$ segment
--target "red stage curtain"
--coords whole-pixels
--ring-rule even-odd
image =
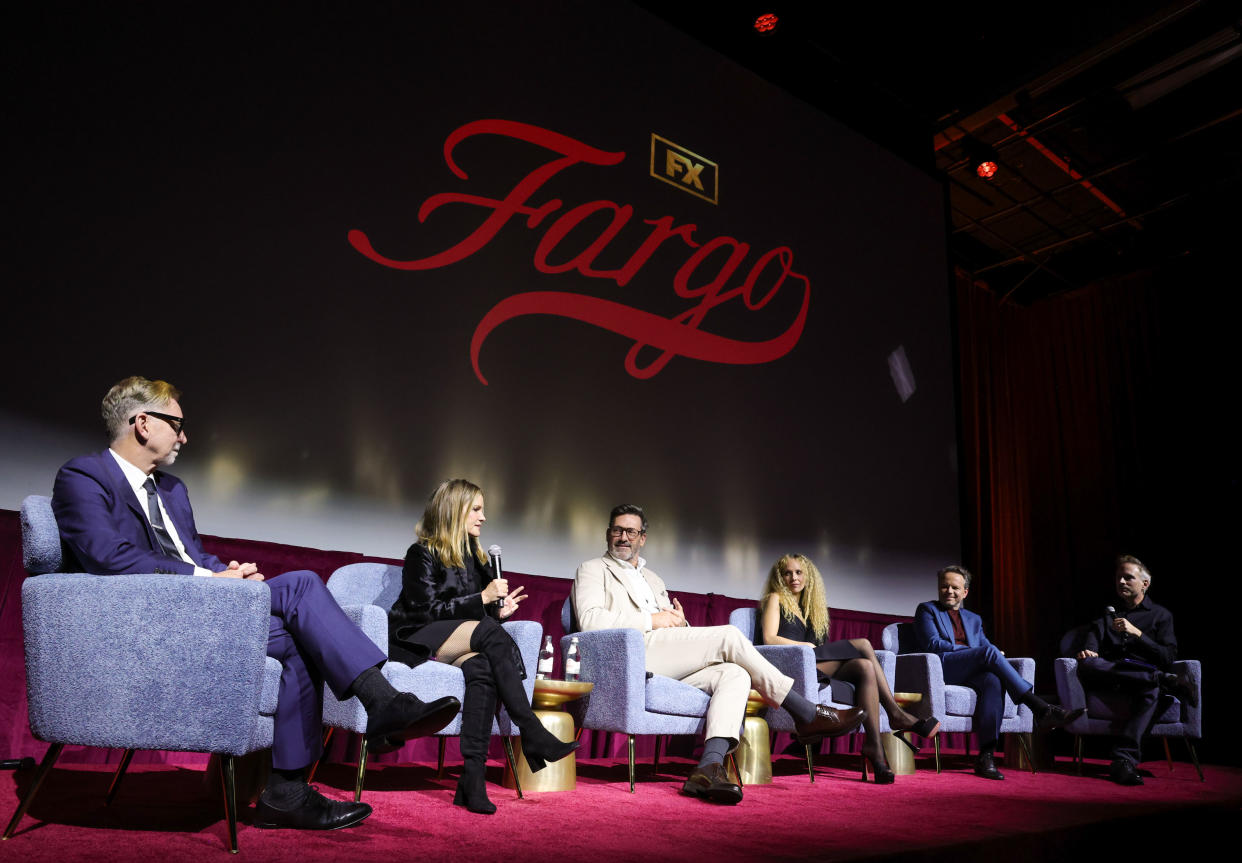
[[[1099,284],[1025,308],[1005,303],[983,285],[957,279],[965,556],[976,576],[968,605],[989,617],[993,640],[1010,654],[1040,657],[1041,684],[1051,685],[1049,660],[1061,632],[1100,613],[1098,607],[1108,602],[1112,557],[1125,549],[1141,555],[1161,528],[1139,502],[1154,480],[1142,457],[1152,451],[1160,423],[1153,421],[1160,385],[1159,295],[1152,276],[1141,275]]]

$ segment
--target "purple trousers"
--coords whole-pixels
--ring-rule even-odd
[[[353,681],[365,670],[385,662],[387,657],[345,614],[316,574],[309,571],[293,571],[265,580],[271,592],[271,611],[267,655],[282,663],[278,703],[274,720],[273,768],[295,770],[307,766],[322,755],[322,700],[325,681],[338,698],[343,698]]]

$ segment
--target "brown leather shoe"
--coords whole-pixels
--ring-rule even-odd
[[[696,767],[682,787],[682,793],[714,802],[733,805],[742,801],[742,788],[737,784],[732,782],[721,764],[710,764],[704,767]]]
[[[865,717],[865,709],[858,707],[839,710],[820,703],[816,708],[816,718],[807,723],[795,722],[795,739],[804,744],[812,744],[826,737],[835,737],[851,732],[860,725]]]

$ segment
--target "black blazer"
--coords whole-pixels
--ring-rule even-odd
[[[424,544],[416,543],[408,549],[403,570],[401,594],[389,612],[389,655],[391,659],[413,666],[426,661],[451,633],[456,622],[498,617],[499,610],[496,604],[485,606],[481,597],[482,590],[492,580],[492,573],[471,554],[465,554],[465,567],[447,567]],[[445,626],[434,626],[443,621]]]

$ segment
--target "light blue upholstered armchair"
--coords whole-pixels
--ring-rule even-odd
[[[709,697],[700,690],[670,677],[646,674],[644,637],[634,629],[610,629],[578,633],[570,599],[566,599],[562,609],[562,626],[567,635],[562,638],[562,656],[568,650],[572,637],[578,636],[581,656],[580,679],[594,683],[593,691],[581,701],[570,703],[581,728],[627,734],[630,793],[635,791],[635,735],[701,734],[704,730]],[[655,761],[659,761],[659,742],[657,738]]]
[[[381,563],[358,563],[346,565],[335,571],[327,582],[327,587],[347,615],[384,653],[388,651],[388,612],[399,596],[402,585],[402,567]],[[449,664],[428,661],[412,668],[400,662],[388,661],[381,671],[396,690],[414,694],[425,702],[449,695],[463,700],[465,685],[462,670]],[[337,728],[362,734],[354,801],[360,801],[368,755],[365,734],[367,717],[357,697],[340,702],[325,686],[324,721],[330,729]],[[528,698],[532,695],[542,626],[535,621],[509,621],[502,625],[518,645],[527,675],[523,685]],[[520,733],[502,708],[493,724],[493,734],[502,736],[506,755],[516,783],[517,777],[511,739]],[[460,735],[461,714],[439,732],[438,772],[443,772],[446,737]],[[518,797],[523,795],[519,784]]]
[[[22,503],[23,562],[30,577],[21,585],[30,728],[35,737],[51,744],[2,838],[10,838],[66,744],[126,749],[107,795],[110,803],[135,749],[211,752],[219,756],[231,852],[236,852],[236,803],[233,757],[270,747],[281,666],[266,655],[270,608],[270,592],[261,582],[159,574],[104,576],[62,573],[62,547],[48,496],[30,496]]]
[[[912,622],[886,625],[882,634],[884,649],[896,652],[896,676],[893,689],[897,690],[923,693],[923,700],[911,711],[921,718],[930,715],[940,718],[940,733],[971,733],[977,698],[975,691],[966,686],[945,684],[940,657],[935,654],[917,652],[918,646]],[[1029,741],[1033,726],[1033,713],[1028,706],[1015,704],[1005,692],[1001,733],[1016,733],[1033,774],[1035,769]],[[1034,684],[1035,662],[1032,658],[1008,658],[1010,663],[1024,680]],[[934,740],[936,769],[940,772],[940,735]]]
[[[826,703],[839,709],[855,706],[854,687],[845,681],[832,680],[823,687],[819,686],[813,651],[809,647],[794,645],[757,645],[762,656],[795,681],[794,689],[813,703]],[[757,611],[753,606],[733,609],[728,620],[754,642]],[[771,731],[794,732],[794,719],[785,709],[769,707],[764,715]],[[892,652],[878,649],[875,654],[888,681],[895,680],[896,658]],[[808,773],[813,783],[814,779],[813,746],[805,746]],[[891,731],[886,714],[882,710],[879,717],[881,734]],[[863,778],[866,779],[866,763],[863,759]]]
[[[1068,711],[1084,707],[1087,713],[1065,726],[1065,730],[1075,735],[1074,759],[1080,773],[1083,756],[1083,736],[1112,736],[1128,708],[1129,697],[1121,694],[1086,692],[1078,678],[1076,653],[1080,648],[1079,640],[1085,631],[1081,627],[1066,634],[1059,645],[1059,653],[1070,655],[1055,660],[1054,669],[1058,695],[1061,705]],[[1170,665],[1169,672],[1185,670],[1199,695],[1197,706],[1192,706],[1169,694],[1165,708],[1157,714],[1147,734],[1162,738],[1167,762],[1172,772],[1173,763],[1168,743],[1169,737],[1180,737],[1185,740],[1193,764],[1201,781],[1205,778],[1192,741],[1202,737],[1202,709],[1201,664],[1198,660],[1180,660]]]

